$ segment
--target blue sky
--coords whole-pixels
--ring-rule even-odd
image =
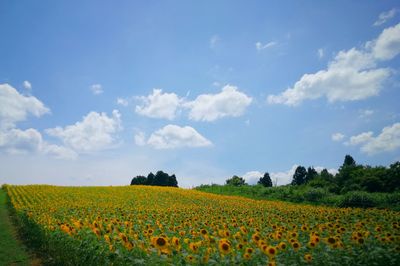
[[[400,59],[400,7],[396,1],[136,1],[1,1],[0,6],[0,163],[0,183],[24,184],[41,183],[64,185],[127,185],[132,177],[162,170],[177,175],[179,186],[190,187],[203,183],[221,183],[234,174],[243,176],[252,184],[266,170],[279,185],[289,182],[296,165],[325,167],[333,172],[341,165],[346,154],[351,154],[359,164],[388,165],[400,159]]]

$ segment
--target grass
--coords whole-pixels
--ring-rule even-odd
[[[371,207],[392,209],[390,210],[400,211],[400,192],[390,193],[370,193],[362,191],[350,191],[341,195],[334,194],[323,188],[315,188],[307,186],[300,186],[296,187],[292,186],[284,186],[267,188],[259,185],[254,186],[246,185],[242,186],[218,185],[212,184],[214,185],[202,185],[194,189],[201,191],[215,194],[241,196],[254,199],[263,200],[277,200],[303,204],[322,205],[338,207],[361,207],[366,208]]]
[[[2,189],[0,189],[0,266],[17,265],[40,265],[40,262],[36,259],[31,260],[30,256],[21,242],[17,239],[17,235],[16,230],[12,223],[10,219],[10,215],[7,206],[7,199],[6,192]]]

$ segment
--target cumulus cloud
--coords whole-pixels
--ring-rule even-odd
[[[177,110],[182,100],[174,93],[162,93],[162,89],[153,89],[153,93],[147,96],[137,97],[142,101],[142,105],[137,105],[135,109],[136,113],[146,116],[154,118],[163,118],[171,120],[175,118]]]
[[[25,96],[21,94],[14,88],[8,84],[0,84],[0,129],[11,128],[15,127],[15,123],[26,120],[29,114],[38,117],[50,112],[50,110],[39,100],[33,96]]]
[[[171,149],[188,147],[188,148],[212,146],[212,142],[204,137],[193,128],[189,126],[182,127],[175,125],[170,124],[151,134],[149,138],[146,141],[144,133],[139,133],[135,135],[135,141],[137,145],[148,145],[156,149]]]
[[[103,93],[104,92],[101,84],[95,84],[91,85],[90,89],[94,95],[98,95]]]
[[[30,128],[26,130],[22,130],[15,128],[8,130],[0,131],[0,147],[5,150],[9,153],[22,153],[35,152],[39,151],[41,145],[43,140],[41,134],[36,129]]]
[[[365,153],[369,155],[373,155],[379,153],[392,151],[396,150],[400,148],[400,123],[394,123],[393,125],[389,126],[383,128],[381,132],[378,136],[374,137],[374,133],[372,131],[364,132],[360,134],[351,137],[349,142],[344,143],[348,145],[360,146],[361,152]]]
[[[75,152],[68,148],[61,146],[50,144],[42,139],[42,135],[39,131],[33,128],[29,128],[24,130],[17,128],[17,123],[26,120],[29,114],[39,117],[50,112],[50,111],[41,101],[34,97],[21,95],[16,89],[7,84],[0,84],[0,150],[9,154],[46,154],[61,159],[75,159],[77,155]],[[31,84],[26,81],[23,85],[27,88]]]
[[[32,89],[32,86],[30,82],[29,81],[25,81],[24,80],[23,85],[24,88],[29,90]]]
[[[366,43],[361,49],[353,48],[346,51],[340,51],[328,65],[327,69],[311,74],[305,74],[292,87],[277,95],[269,95],[267,101],[271,104],[285,104],[291,106],[295,106],[308,99],[310,100],[325,97],[331,102],[342,101],[352,101],[365,99],[379,94],[385,81],[389,78],[392,72],[389,68],[378,68],[377,64],[381,61],[392,59],[400,53],[400,24],[397,25],[384,30],[377,39]]]
[[[339,133],[336,133],[332,134],[331,139],[336,142],[342,141],[344,139],[345,135],[341,133],[337,132]]]
[[[257,50],[259,51],[272,47],[277,45],[277,42],[272,41],[265,44],[260,43],[262,42],[256,42],[255,45]]]
[[[378,60],[388,60],[392,59],[400,53],[400,23],[394,26],[384,29],[383,31],[377,39],[366,44],[366,47],[372,49],[372,55]]]
[[[259,182],[260,177],[263,177],[264,173],[262,173],[258,171],[249,171],[242,176],[250,186],[251,185],[257,184],[258,180]]]
[[[398,11],[396,8],[394,8],[390,10],[389,11],[380,13],[377,21],[375,21],[373,25],[375,26],[379,26],[385,23],[389,20],[395,16]]]
[[[109,118],[106,113],[91,112],[83,117],[82,121],[77,122],[73,125],[69,125],[63,128],[61,127],[51,128],[46,130],[47,134],[61,139],[66,146],[78,152],[92,152],[106,149],[114,147],[116,141],[115,134],[122,129],[119,110],[113,110],[112,114]]]
[[[290,184],[293,178],[296,168],[300,165],[294,164],[289,170],[285,171],[277,172],[273,172],[269,173],[270,175],[271,180],[274,186],[276,186]],[[259,178],[263,176],[265,174],[259,171],[249,171],[243,175],[243,177],[249,185],[250,184],[255,184],[258,182]],[[321,166],[317,166],[313,168],[319,173],[324,169],[326,168]],[[338,172],[338,170],[333,168],[331,169],[327,169],[329,173],[330,173],[334,175]]]
[[[135,144],[139,146],[143,146],[146,145],[146,136],[144,132],[137,132],[139,133],[135,134],[134,138],[135,142]]]
[[[58,159],[75,159],[78,155],[72,150],[62,146],[50,144],[43,140],[41,133],[35,129],[31,128],[24,130],[15,128],[12,129],[0,131],[0,149],[10,154],[27,154],[36,153],[45,154],[49,155]]]
[[[239,91],[237,87],[229,85],[224,86],[221,92],[216,94],[204,94],[200,95],[193,101],[186,102],[183,107],[190,109],[189,115],[189,119],[197,121],[213,121],[225,117],[237,117],[242,115],[247,107],[251,104],[252,98],[243,93]]]

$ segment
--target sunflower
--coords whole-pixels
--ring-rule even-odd
[[[274,260],[270,260],[272,261],[269,261],[267,265],[270,266],[276,266],[276,261]]]
[[[247,234],[248,232],[249,231],[245,228],[247,227],[242,226],[241,225],[240,230],[243,234]]]
[[[327,243],[332,246],[336,244],[336,239],[333,237],[328,237],[326,240]]]
[[[253,254],[254,251],[253,248],[246,248],[246,253]]]
[[[179,246],[180,242],[179,244],[179,238],[178,238],[174,236],[173,238],[172,236],[171,243],[175,246]]]
[[[195,263],[196,262],[196,258],[192,255],[188,255],[187,257],[186,255],[186,261],[190,263]]]
[[[199,248],[198,244],[193,242],[190,242],[189,245],[190,250],[194,251],[193,252],[197,253],[197,252]]]
[[[203,229],[200,230],[200,232],[203,236],[208,235],[208,231],[207,230],[203,228]]]
[[[271,246],[263,246],[263,250],[266,255],[271,259],[275,257],[277,253],[277,249],[275,247]]]
[[[298,250],[301,246],[299,242],[296,241],[291,244],[294,250],[297,251],[298,251]]]
[[[244,252],[243,257],[245,260],[249,260],[251,258],[251,254],[249,253],[245,253]]]
[[[285,250],[287,246],[285,242],[281,242],[278,244],[278,248],[281,250]]]
[[[165,237],[161,236],[157,237],[155,237],[154,241],[153,245],[154,244],[156,248],[161,249],[165,249],[167,247],[168,243],[167,239]]]
[[[257,233],[256,233],[252,235],[252,239],[256,244],[260,239],[261,241],[261,236]]]
[[[219,251],[224,254],[227,254],[231,252],[231,246],[230,242],[226,239],[221,239],[218,244]]]
[[[311,254],[308,253],[304,255],[304,258],[306,262],[310,263],[312,260],[313,259]]]

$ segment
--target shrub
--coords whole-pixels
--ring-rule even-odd
[[[316,202],[319,201],[327,196],[327,192],[324,189],[320,188],[312,188],[314,189],[310,189],[304,193],[304,196],[305,200],[312,202]]]
[[[354,192],[349,192],[343,196],[343,197],[338,204],[339,207],[358,207],[363,208],[374,207],[376,206],[376,202],[373,197],[369,193],[361,191],[352,191]]]

